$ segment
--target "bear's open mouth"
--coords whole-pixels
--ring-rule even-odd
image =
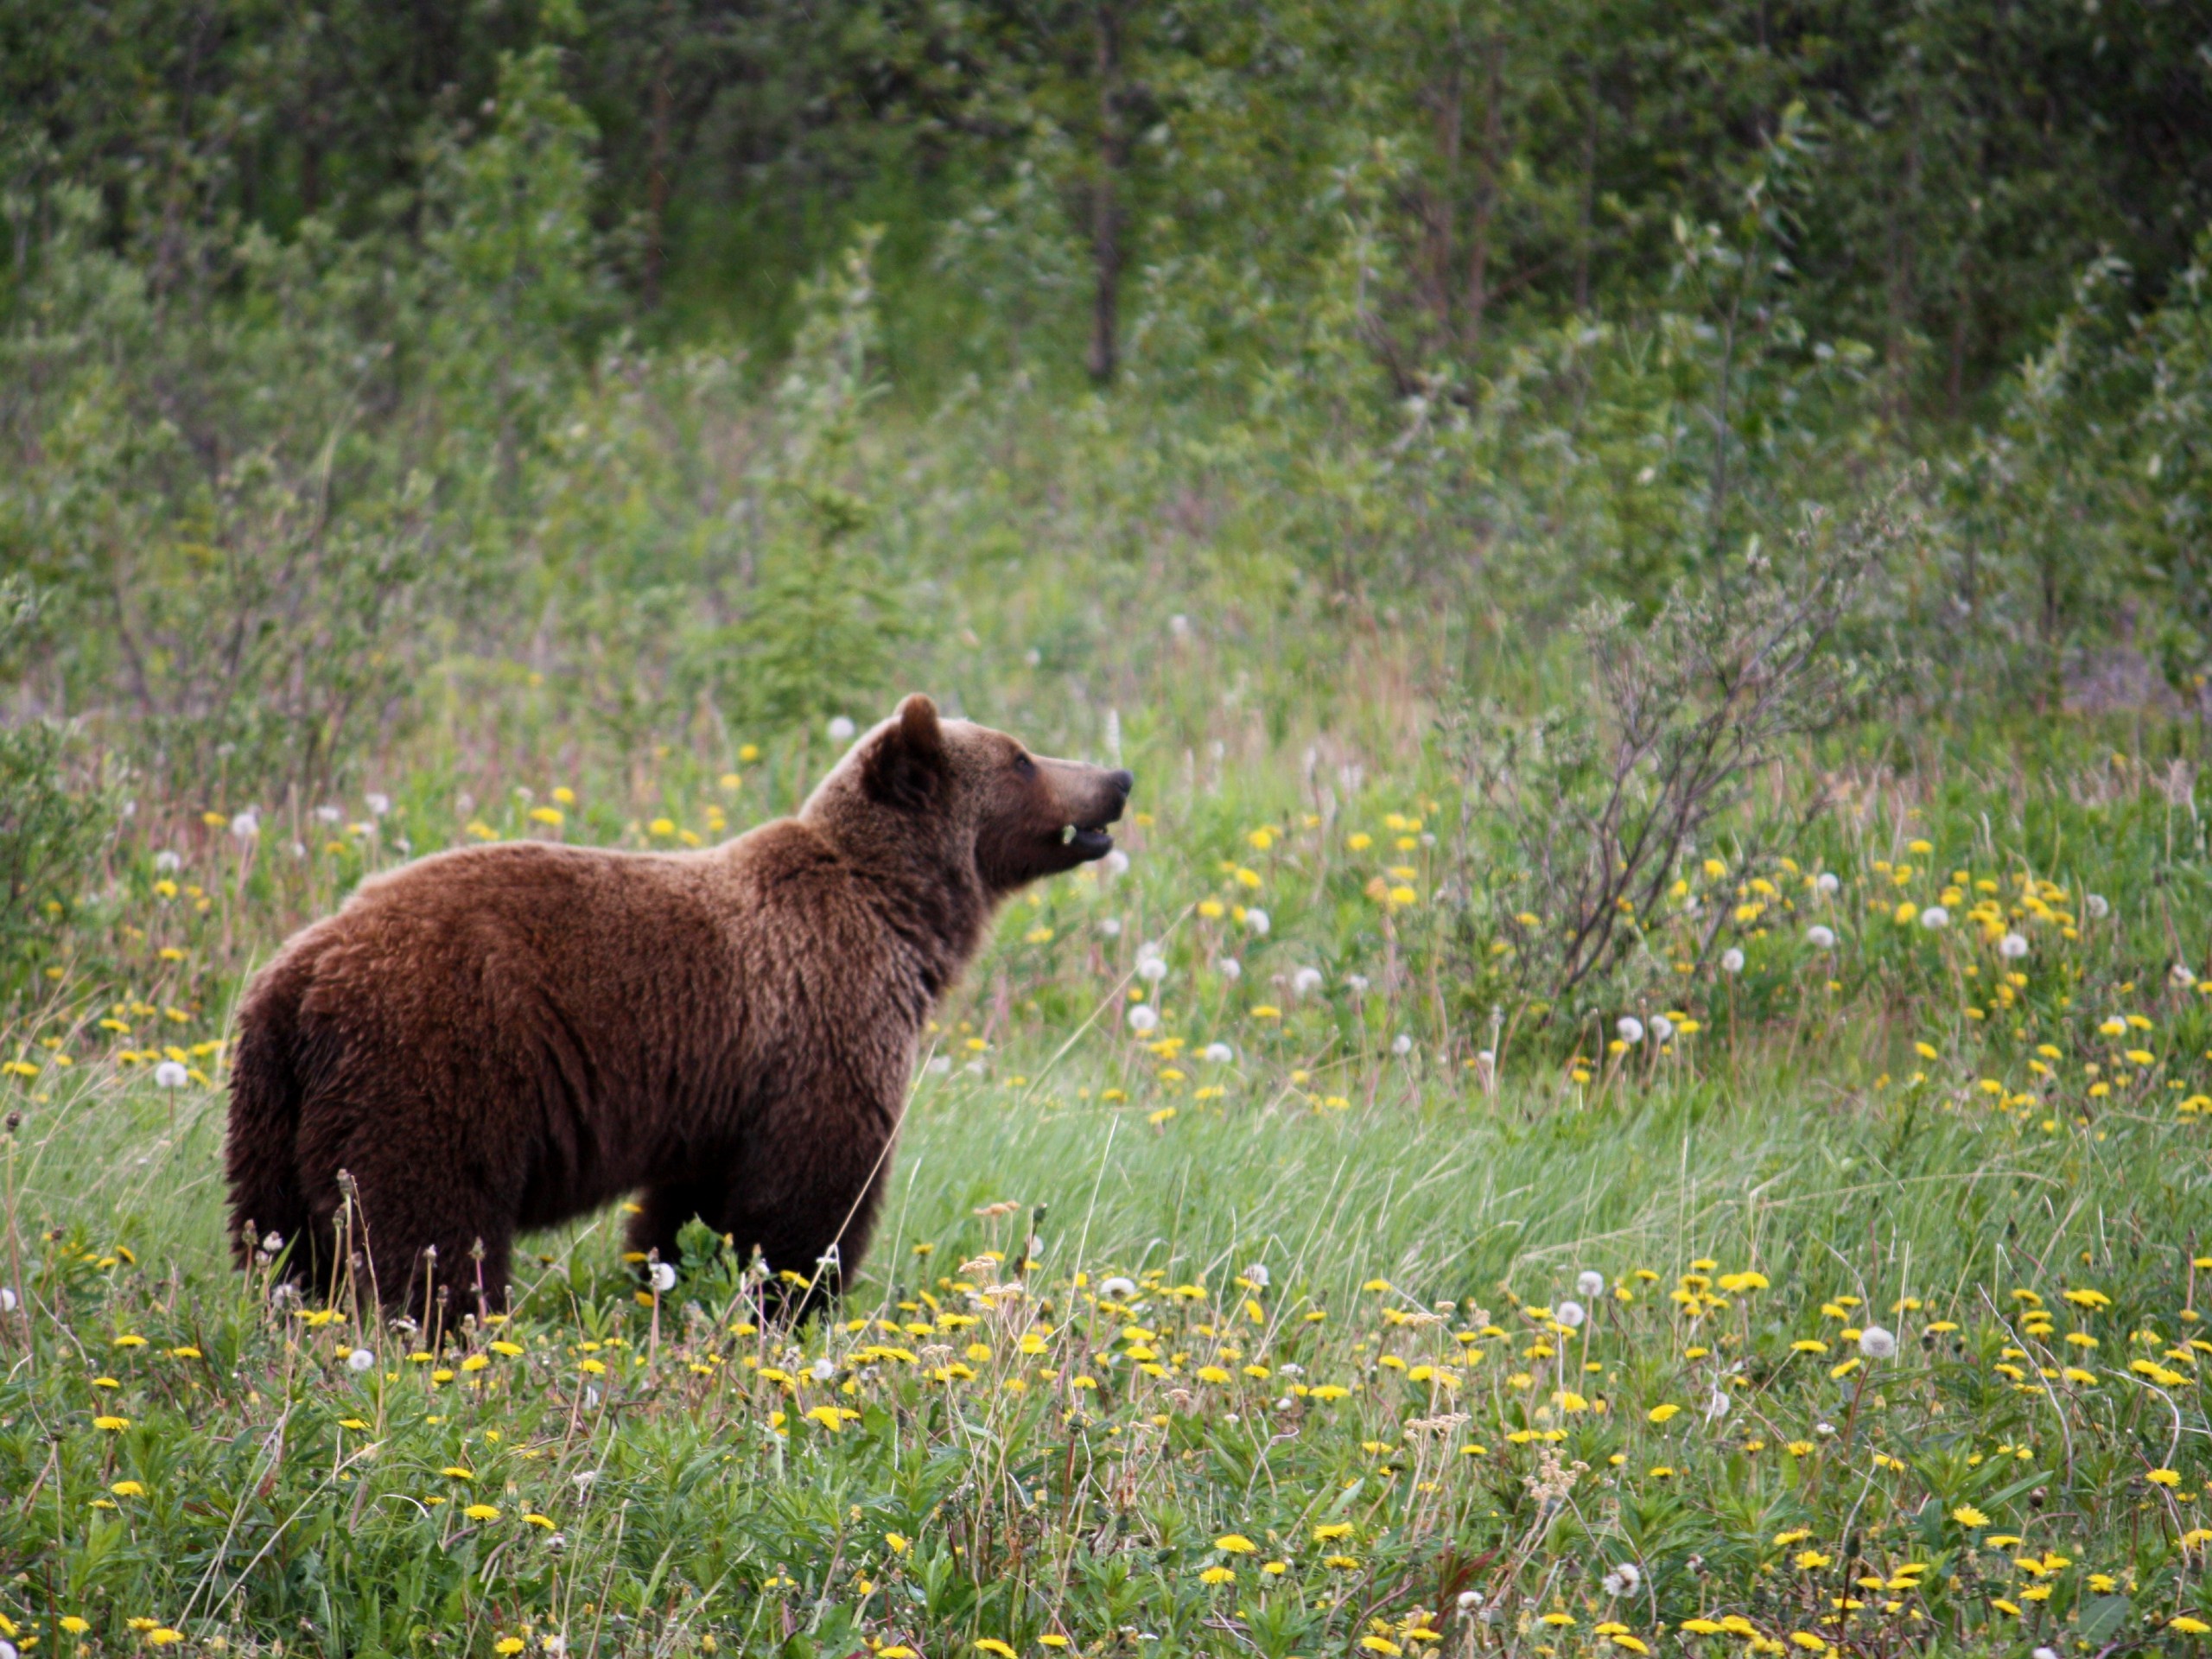
[[[1063,845],[1075,850],[1084,861],[1101,859],[1113,849],[1113,838],[1105,827],[1112,820],[1109,819],[1089,824],[1071,823],[1064,826],[1059,837]]]

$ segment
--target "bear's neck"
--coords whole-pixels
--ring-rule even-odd
[[[878,845],[858,848],[839,845],[840,855],[868,894],[883,922],[909,956],[921,988],[932,1005],[955,984],[980,948],[995,906],[982,887],[970,861],[964,871],[950,860],[931,857],[920,850]]]

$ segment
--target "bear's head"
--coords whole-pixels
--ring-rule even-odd
[[[918,694],[906,697],[893,716],[861,736],[818,787],[802,814],[857,853],[870,843],[913,854],[919,863],[972,874],[984,895],[995,899],[1031,881],[1103,857],[1114,846],[1107,827],[1119,818],[1134,785],[1130,772],[1032,754],[1016,738],[968,721],[942,719],[931,699]]]

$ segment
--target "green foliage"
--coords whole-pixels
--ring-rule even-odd
[[[0,998],[12,998],[35,974],[51,963],[79,899],[79,890],[111,825],[111,804],[96,791],[73,791],[67,781],[67,734],[58,721],[36,717],[0,726]],[[40,625],[39,594],[19,576],[0,577],[0,679],[8,677]]]

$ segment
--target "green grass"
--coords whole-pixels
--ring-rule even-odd
[[[13,1046],[4,1275],[28,1294],[0,1327],[0,1608],[37,1651],[203,1650],[496,1653],[503,1642],[575,1651],[972,1654],[978,1641],[1091,1653],[1637,1652],[1633,1646],[1980,1652],[2194,1639],[2212,1466],[2195,1319],[2211,1215],[2204,996],[2168,975],[2175,940],[2203,937],[2196,821],[2148,769],[2060,746],[2024,785],[1942,760],[1818,818],[1802,871],[1740,928],[1742,974],[1683,958],[1687,912],[1644,918],[1651,969],[1625,1006],[1685,1020],[1669,1044],[1605,1052],[1605,1021],[1558,1032],[1515,1005],[1494,1093],[1475,1052],[1497,1029],[1438,990],[1453,935],[1432,849],[1403,826],[1449,785],[1427,769],[1309,816],[1282,761],[1179,785],[1165,755],[1135,756],[1156,786],[1128,875],[1066,880],[1017,905],[944,1020],[915,1091],[875,1251],[836,1320],[795,1332],[753,1330],[742,1264],[706,1250],[664,1298],[639,1290],[605,1218],[528,1243],[514,1319],[435,1351],[346,1306],[311,1315],[229,1268],[220,1233],[219,1039],[236,985],[292,920],[327,907],[359,869],[466,832],[529,829],[523,802],[455,812],[450,770],[404,790],[389,821],[289,860],[157,818],[106,907],[80,916],[79,963],[137,963],[128,990],[71,967]],[[768,756],[734,791],[672,755],[667,779],[582,780],[559,833],[652,842],[651,810],[702,833],[773,812],[801,781]],[[1145,940],[1169,961],[1147,1041],[1123,1018]],[[1893,919],[1900,893],[1922,907],[1962,868],[1970,877],[1943,931]],[[1966,913],[1993,901],[2033,944],[2015,963]],[[207,1081],[156,1090],[148,1058],[174,1039]],[[1580,1327],[1551,1320],[1585,1271],[1606,1280]],[[1371,896],[1381,862],[1411,859],[1410,905]],[[1899,1351],[1858,1363],[1856,1328],[1878,1320]],[[1805,943],[1815,914],[1840,936],[1827,954]],[[1815,867],[1843,877],[1832,899],[1803,885]]]

